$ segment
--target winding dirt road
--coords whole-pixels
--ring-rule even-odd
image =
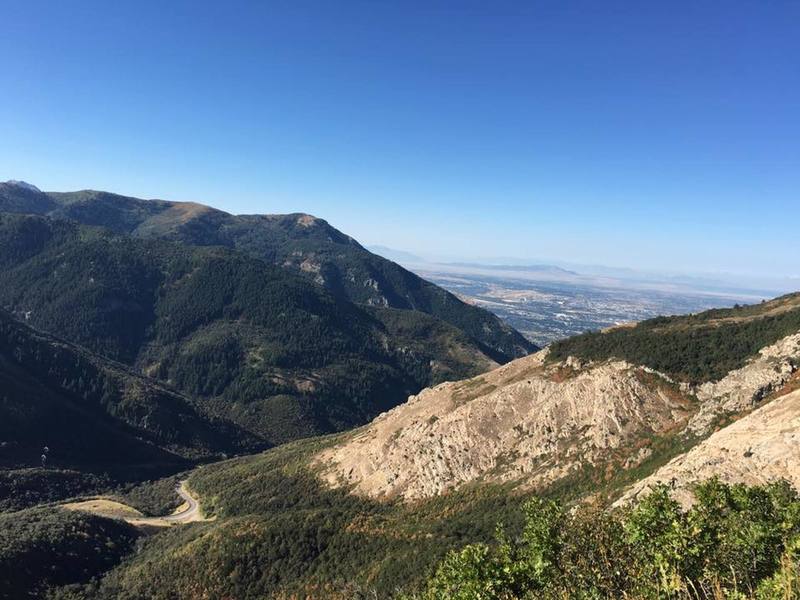
[[[125,504],[106,498],[98,498],[90,500],[66,504],[62,507],[71,510],[79,510],[110,518],[123,520],[137,527],[167,527],[187,523],[207,520],[202,514],[198,498],[194,497],[188,487],[185,479],[176,485],[175,492],[184,502],[173,514],[155,517],[145,517],[137,510]]]
[[[151,525],[161,526],[163,521],[170,524],[179,523],[185,523],[204,520],[200,510],[199,501],[192,496],[186,485],[186,479],[179,482],[175,489],[176,493],[184,500],[184,504],[174,513],[169,515],[158,517],[134,519],[128,522],[137,521],[133,524]]]

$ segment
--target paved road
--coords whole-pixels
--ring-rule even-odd
[[[158,517],[145,517],[130,519],[125,519],[136,525],[144,525],[163,526],[167,524],[181,523],[185,523],[204,520],[200,510],[199,500],[192,496],[186,485],[186,480],[182,480],[176,486],[175,491],[185,502],[187,506],[179,512],[164,516]]]
[[[185,480],[178,483],[175,491],[185,502],[188,506],[183,511],[162,517],[165,521],[183,523],[201,519],[199,503],[191,494],[186,486]]]

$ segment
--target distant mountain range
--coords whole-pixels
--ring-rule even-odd
[[[487,265],[481,263],[461,262],[444,263],[447,266],[453,267],[476,268],[489,268],[494,271],[524,272],[545,273],[569,276],[580,276],[577,272],[572,271],[551,265],[536,264],[514,265],[497,264]]]
[[[514,257],[478,257],[424,256],[384,246],[369,246],[378,254],[396,261],[425,276],[431,273],[478,274],[490,277],[512,277],[517,273],[520,279],[535,281],[554,281],[623,289],[658,290],[689,294],[702,294],[746,298],[752,300],[772,297],[794,291],[798,286],[800,276],[748,275],[729,273],[679,273],[578,263],[558,260],[529,259]]]

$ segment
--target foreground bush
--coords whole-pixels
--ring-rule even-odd
[[[626,598],[656,599],[671,598],[711,599],[726,598],[788,599],[800,597],[800,497],[786,482],[762,486],[727,485],[712,479],[696,488],[696,503],[686,512],[670,497],[667,486],[657,487],[634,508],[612,512],[583,507],[569,512],[553,501],[536,499],[525,505],[525,525],[520,537],[510,540],[499,530],[496,545],[475,544],[450,553],[438,567],[421,597],[427,600],[462,600],[574,598],[579,599]]]

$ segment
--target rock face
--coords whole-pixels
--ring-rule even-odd
[[[732,424],[717,432],[685,454],[675,458],[653,474],[634,485],[617,503],[621,504],[636,499],[656,483],[665,483],[675,488],[674,495],[683,505],[692,503],[692,485],[715,475],[727,483],[761,484],[785,478],[796,487],[800,487],[800,389],[772,401]]]
[[[694,387],[679,383],[651,369],[619,361],[587,363],[572,357],[557,363],[546,361],[547,350],[508,364],[480,377],[427,389],[360,429],[339,445],[322,452],[315,458],[328,485],[350,487],[355,493],[371,497],[411,500],[433,496],[471,481],[515,481],[528,488],[544,487],[586,466],[600,468],[615,464],[627,469],[639,465],[649,455],[648,437],[674,435],[688,439],[705,438],[722,418],[745,414],[792,379],[800,362],[800,334],[795,334],[761,350],[745,367],[731,372],[720,381]],[[800,401],[772,402],[729,429],[731,438],[723,438],[728,446],[741,437],[729,459],[756,474],[761,463],[743,458],[748,446],[758,446],[759,432],[764,431],[763,442],[770,447],[761,456],[782,459],[789,456],[779,442],[780,420],[763,429],[770,419],[784,419],[792,436],[800,430]],[[713,459],[688,458],[688,468],[709,477],[725,452],[712,451]],[[793,465],[775,465],[763,471],[766,477],[792,475],[800,463],[800,453],[796,453]],[[671,473],[657,475],[661,480],[672,478]],[[736,472],[732,465],[726,468],[733,478]],[[797,408],[797,422],[791,420]]]
[[[529,486],[545,485],[567,475],[581,463],[597,464],[613,451],[645,435],[658,434],[684,426],[692,410],[691,399],[679,393],[676,386],[662,376],[620,361],[585,367],[574,361],[545,366],[545,351],[520,359],[483,376],[457,383],[447,383],[424,391],[401,406],[380,416],[342,445],[323,452],[318,457],[328,484],[353,486],[356,493],[373,497],[401,497],[408,500],[432,496],[467,482],[522,480]]]
[[[772,392],[785,384],[797,370],[800,363],[800,333],[784,338],[775,344],[763,348],[745,367],[732,371],[724,378],[718,382],[705,383],[693,391],[700,402],[700,411],[690,420],[689,429],[696,434],[706,434],[718,416],[722,414],[737,414],[751,409]]]

